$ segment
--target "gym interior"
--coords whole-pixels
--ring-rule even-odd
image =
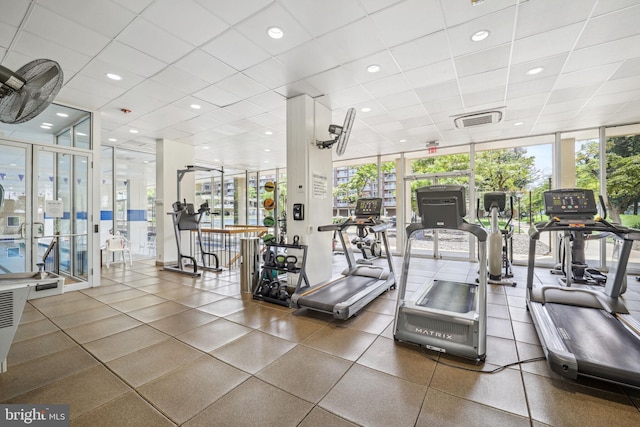
[[[194,0],[104,0],[97,2],[27,0],[4,3],[0,21],[0,298],[7,294],[0,332],[0,405],[65,405],[70,425],[461,426],[561,426],[640,425],[640,340],[640,214],[640,50],[640,6],[636,0],[323,0],[256,0],[237,2]],[[453,344],[460,323],[469,327],[469,342]],[[466,309],[450,309],[453,299]]]

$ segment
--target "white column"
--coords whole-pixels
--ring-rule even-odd
[[[157,142],[156,155],[157,162],[156,171],[156,212],[157,220],[156,265],[168,265],[177,262],[177,247],[174,232],[172,218],[168,213],[173,211],[172,204],[177,201],[177,171],[194,164],[194,147],[190,145],[160,138]],[[195,197],[195,173],[186,173],[180,184],[180,190],[181,198],[189,203],[194,203]],[[183,245],[181,250],[185,253],[189,253],[189,234],[185,230],[182,234]]]
[[[301,95],[287,100],[287,241],[291,243],[294,235],[299,235],[300,243],[308,245],[308,253],[306,271],[311,285],[328,281],[331,276],[332,254],[331,246],[332,232],[318,232],[318,226],[332,224],[332,195],[333,191],[332,172],[332,154],[335,149],[320,149],[315,146],[315,140],[329,140],[328,127],[331,123],[331,113],[328,108],[316,102],[309,95]],[[292,212],[294,203],[302,203],[304,207],[304,220],[294,221]]]

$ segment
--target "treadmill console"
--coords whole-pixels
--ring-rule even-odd
[[[377,219],[380,217],[382,209],[382,198],[361,198],[357,200],[355,210],[355,217],[361,219],[366,219],[368,218]]]
[[[591,218],[597,214],[597,207],[593,191],[586,189],[559,189],[544,192],[545,214],[551,216],[562,218],[570,217],[571,218]]]
[[[419,213],[422,219],[422,223],[425,228],[442,228],[457,229],[463,222],[466,215],[466,204],[465,187],[458,185],[435,185],[416,189],[416,197]]]

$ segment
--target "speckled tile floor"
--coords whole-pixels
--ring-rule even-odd
[[[382,295],[357,316],[342,322],[320,313],[291,309],[255,300],[241,292],[238,271],[208,272],[195,279],[162,270],[149,261],[136,261],[132,267],[117,265],[102,270],[102,286],[28,302],[8,358],[9,371],[0,375],[0,403],[70,404],[71,425],[78,426],[243,426],[542,426],[640,426],[640,391],[596,381],[570,381],[553,374],[543,361],[512,366],[495,374],[477,374],[454,366],[488,370],[518,360],[541,356],[542,351],[525,305],[525,268],[514,267],[517,287],[489,286],[487,357],[483,367],[393,341],[392,327],[397,290]],[[475,265],[457,261],[429,261],[426,266],[430,271],[411,280],[409,289],[439,271],[442,276],[474,275]],[[630,279],[625,299],[640,319],[640,283]],[[334,271],[342,269],[337,261]]]

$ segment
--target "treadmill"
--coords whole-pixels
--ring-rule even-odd
[[[597,209],[593,191],[585,189],[558,189],[544,192],[545,213],[550,217],[548,222],[532,224],[529,231],[530,243],[529,247],[526,302],[550,368],[555,373],[573,379],[588,377],[622,385],[640,388],[640,323],[631,316],[620,297],[626,289],[626,269],[633,243],[640,239],[640,231],[608,222],[596,216]],[[533,283],[536,245],[542,232],[593,232],[608,233],[621,241],[619,262],[611,269],[604,289],[572,284],[569,279],[566,286],[543,286],[534,288]],[[565,254],[571,266],[571,249],[566,247]]]
[[[386,231],[392,223],[381,221],[380,216],[383,200],[379,198],[362,198],[356,201],[355,217],[336,224],[327,225],[318,227],[318,231],[328,231],[335,232],[338,236],[347,260],[347,267],[339,276],[332,278],[329,282],[316,285],[311,287],[303,282],[299,283],[294,293],[291,297],[291,308],[305,308],[330,314],[336,319],[345,320],[357,314],[368,304],[380,295],[388,290],[396,287],[391,255],[388,244]],[[355,228],[367,228],[369,233],[379,233],[384,249],[378,264],[360,264],[356,261],[348,230]]]
[[[416,198],[422,222],[410,224],[407,228],[407,239],[393,327],[395,340],[415,343],[428,349],[472,359],[478,362],[486,358],[487,288],[487,253],[486,249],[487,233],[482,227],[465,222],[466,208],[465,187],[457,185],[436,185],[416,189]],[[428,280],[415,291],[411,297],[406,298],[407,282],[411,258],[411,245],[417,235],[422,233],[424,229],[447,229],[465,231],[475,236],[479,244],[479,275],[477,283],[466,283],[447,280]]]

